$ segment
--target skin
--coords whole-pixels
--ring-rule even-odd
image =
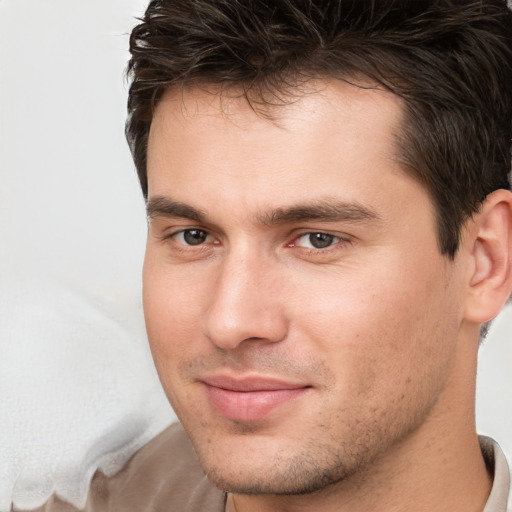
[[[485,247],[475,256],[478,222],[468,222],[459,253],[453,262],[439,252],[432,202],[423,187],[401,169],[397,162],[393,135],[401,123],[402,105],[395,96],[377,89],[361,89],[341,82],[327,81],[287,106],[274,107],[271,120],[254,112],[243,98],[202,88],[166,93],[155,112],[148,145],[149,229],[144,270],[144,304],[150,344],[161,382],[212,483],[229,492],[227,511],[383,511],[420,510],[480,511],[492,486],[479,450],[474,422],[474,388],[479,321],[484,321],[472,291],[485,273]],[[248,418],[235,420],[218,412],[204,381],[214,374],[234,379],[270,378],[294,384],[302,391],[261,417],[251,418],[252,403],[240,402]],[[325,246],[313,247],[319,237]]]

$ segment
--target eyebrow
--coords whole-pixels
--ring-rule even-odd
[[[146,207],[146,213],[148,218],[152,219],[158,217],[171,217],[184,218],[201,223],[205,223],[207,217],[205,213],[185,203],[179,202],[163,196],[155,196],[148,201]]]
[[[278,208],[256,215],[256,222],[268,226],[280,224],[313,221],[336,222],[344,221],[351,222],[365,222],[381,220],[381,216],[374,210],[358,203],[341,201],[327,198],[307,203]],[[146,209],[148,218],[165,217],[174,217],[188,219],[200,223],[208,223],[207,214],[203,211],[184,203],[162,196],[155,196],[148,201]]]
[[[354,222],[364,222],[380,220],[381,216],[374,210],[358,203],[348,202],[331,199],[324,199],[301,205],[297,205],[276,209],[266,213],[258,215],[259,222],[266,225],[312,221],[337,222],[343,221]]]

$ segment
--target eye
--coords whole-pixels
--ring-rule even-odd
[[[174,234],[173,236],[178,243],[189,246],[197,246],[212,241],[213,237],[205,231],[198,229],[186,229]]]
[[[338,237],[330,234],[318,232],[313,233],[306,233],[298,237],[294,245],[296,246],[313,249],[324,249],[329,247],[341,241],[342,240]]]

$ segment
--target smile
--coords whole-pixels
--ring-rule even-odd
[[[276,409],[284,406],[305,393],[312,387],[298,384],[288,383],[272,379],[252,378],[236,380],[228,377],[211,377],[203,380],[209,401],[218,413],[230,420],[245,422],[253,422],[263,419]]]

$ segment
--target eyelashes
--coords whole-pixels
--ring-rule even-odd
[[[325,253],[334,248],[339,248],[351,243],[350,237],[321,231],[307,231],[293,237],[291,241],[285,244],[285,247],[290,248],[304,249],[307,253]],[[195,251],[199,250],[203,251],[215,245],[221,245],[220,241],[206,230],[199,228],[188,228],[186,229],[181,229],[163,237],[164,242],[170,240],[176,250],[183,251]]]
[[[207,243],[211,243],[213,239],[212,235],[209,235],[206,231],[199,229],[186,229],[177,232],[170,236],[173,238],[179,243],[184,245],[193,247]]]
[[[296,242],[291,246],[301,247],[320,250],[328,248],[334,244],[339,243],[343,240],[339,237],[328,233],[320,232],[312,232],[308,233],[305,233],[296,238]]]

